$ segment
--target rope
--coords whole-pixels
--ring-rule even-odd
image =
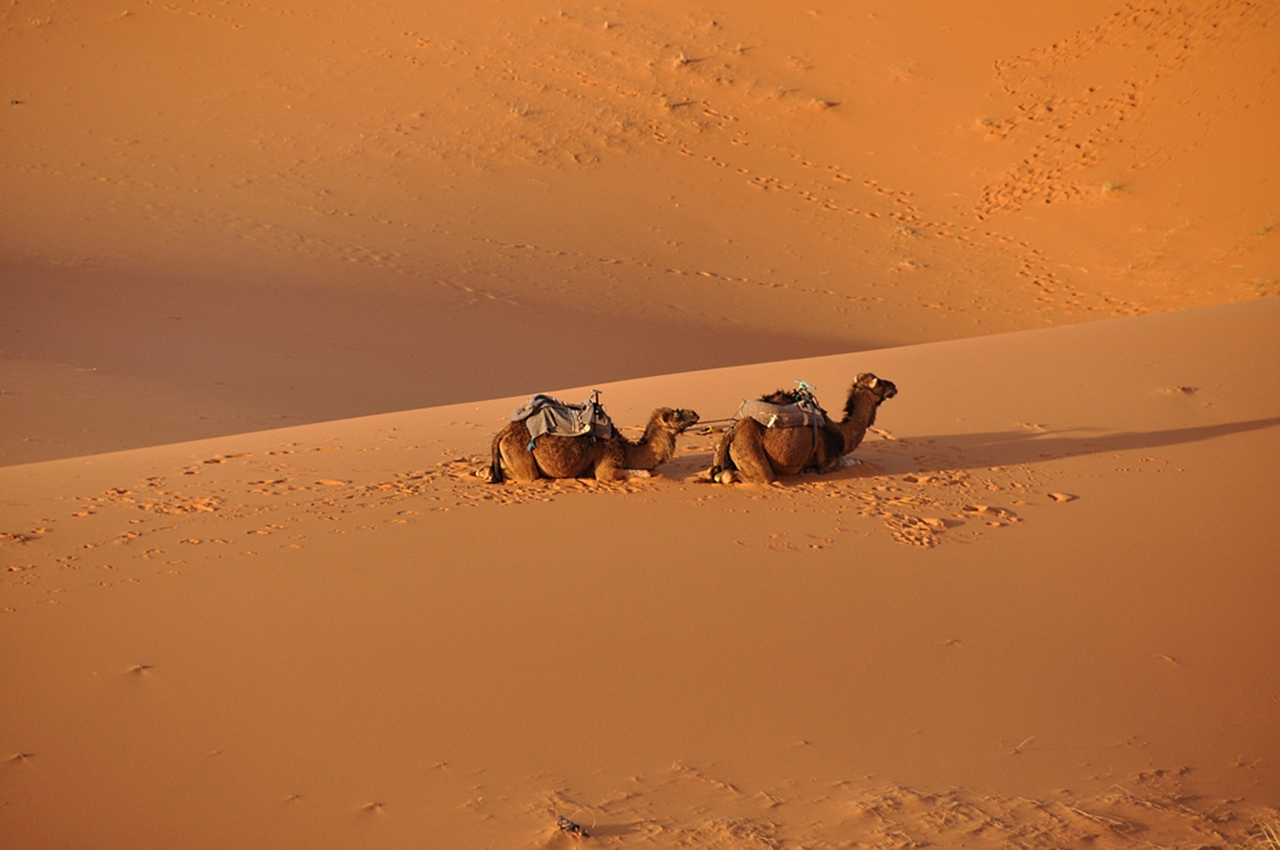
[[[732,416],[724,418],[708,420],[700,420],[697,426],[698,429],[703,429],[704,434],[725,429],[716,426],[737,422],[737,417]],[[798,392],[815,406],[820,408],[813,393],[818,387],[802,380],[794,380]],[[817,423],[815,419],[814,424],[815,442],[817,438]]]
[[[726,429],[722,427],[718,427],[726,424],[730,424],[736,421],[733,417],[728,418],[698,421],[697,428],[704,433],[709,433]]]

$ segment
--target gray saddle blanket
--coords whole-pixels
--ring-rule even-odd
[[[579,405],[570,404],[543,394],[536,394],[510,414],[510,421],[524,421],[531,436],[531,444],[543,435],[564,436],[578,436],[589,435],[602,439],[610,437],[614,431],[611,420],[599,404],[589,398]]]
[[[796,427],[805,427],[822,428],[825,423],[825,418],[820,408],[815,404],[803,402],[786,405],[779,405],[757,400],[749,400],[743,402],[734,415],[734,419],[751,418],[767,428]]]

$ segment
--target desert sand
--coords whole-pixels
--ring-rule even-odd
[[[4,847],[1273,847],[1280,843],[1280,342],[1279,157],[1280,6],[1259,2],[900,5],[472,3],[14,2],[0,16],[0,439],[0,839]],[[704,421],[651,479],[486,484],[476,476],[509,412],[536,391],[578,402],[597,389],[616,424],[638,427],[659,404],[697,409]],[[850,469],[762,486],[705,483],[718,428],[742,400],[804,379],[837,411],[855,374],[870,371],[898,384]]]

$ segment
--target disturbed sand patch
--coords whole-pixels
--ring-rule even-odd
[[[739,544],[793,552],[830,550],[843,536],[865,537],[874,531],[887,532],[900,544],[924,548],[981,542],[987,535],[1023,522],[1024,507],[1068,500],[1064,494],[1050,492],[1054,474],[1029,463],[970,471],[960,450],[947,450],[873,429],[882,439],[868,441],[859,451],[861,464],[841,474],[791,476],[782,487],[707,485],[693,470],[708,466],[713,445],[697,435],[687,437],[679,455],[653,478],[614,483],[577,479],[491,484],[477,479],[476,470],[487,464],[488,457],[453,455],[430,467],[404,470],[389,477],[354,473],[343,465],[344,478],[333,478],[314,452],[375,450],[326,446],[277,451],[259,457],[249,453],[214,456],[132,484],[70,499],[76,507],[57,519],[87,521],[84,528],[55,536],[32,563],[6,565],[10,572],[23,572],[23,584],[36,586],[39,566],[76,568],[86,550],[123,545],[117,557],[151,559],[165,553],[147,545],[159,535],[190,545],[267,537],[290,529],[285,523],[256,521],[272,515],[293,524],[308,520],[404,524],[426,514],[480,508],[497,508],[591,498],[619,500],[620,511],[626,499],[658,491],[678,504],[725,513],[749,510],[803,515],[830,525],[826,534],[780,530]],[[6,532],[5,541],[19,544],[36,539],[51,529],[44,525],[23,533]],[[294,533],[286,545],[300,549],[309,535]],[[887,474],[886,466],[911,470]]]

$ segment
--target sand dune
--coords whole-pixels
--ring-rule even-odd
[[[1273,83],[1280,46],[1272,3],[1154,3],[1140,8],[1099,1],[1050,10],[1003,2],[923,10],[880,2],[827,10],[742,2],[733,8],[479,3],[454,10],[397,1],[368,7],[212,2],[54,4],[23,1],[0,13],[9,104],[2,112],[0,324],[7,404],[18,422],[0,447],[5,463],[28,461],[648,375],[940,340],[1276,294],[1273,133],[1280,128]]]
[[[151,839],[203,846],[566,845],[555,818],[564,815],[612,846],[845,846],[841,842],[1157,846],[1241,842],[1276,799],[1277,697],[1273,499],[1280,448],[1278,302],[1268,301],[1058,329],[631,381],[602,387],[618,422],[640,421],[652,399],[724,414],[742,396],[801,375],[825,389],[866,368],[899,382],[858,467],[833,476],[789,479],[784,489],[723,487],[690,480],[709,463],[710,435],[689,434],[661,478],[616,485],[575,482],[487,485],[473,476],[513,398],[2,469],[5,525],[22,533],[6,545],[6,682],[4,822],[25,846],[60,846],[92,833],[105,846],[138,846],[138,819]],[[76,799],[76,819],[53,821],[58,799]]]
[[[1279,9],[1267,2],[902,5],[673,4],[137,2],[15,0],[0,18],[0,422],[0,845],[18,847],[1268,847],[1280,833],[1279,533],[1273,515],[1280,482],[1280,299],[1275,202]],[[702,483],[718,432],[691,431],[654,479],[486,484],[475,476],[511,409],[537,391],[577,401],[598,388],[616,423],[637,427],[656,405],[688,407],[715,423],[748,398],[805,379],[833,411],[862,370],[899,385],[849,470],[759,487]]]

